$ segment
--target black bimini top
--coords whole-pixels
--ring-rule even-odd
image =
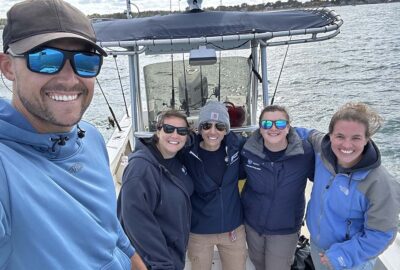
[[[192,12],[140,18],[126,19],[98,22],[94,23],[94,28],[99,43],[108,42],[158,40],[170,40],[186,38],[198,38],[222,36],[250,34],[257,34],[299,30],[304,32],[308,29],[322,29],[317,32],[327,32],[332,30],[336,30],[341,26],[342,21],[338,15],[329,9],[326,8],[322,9],[281,11],[275,12],[232,12],[220,11],[210,12],[206,11],[202,12]]]

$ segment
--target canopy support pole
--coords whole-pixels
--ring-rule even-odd
[[[251,97],[251,124],[253,125],[257,124],[257,108],[258,88],[258,78],[253,71],[252,76],[252,83],[251,92],[252,90]],[[258,41],[256,40],[252,40],[251,43],[251,52],[253,64],[253,68],[257,73],[258,71]]]
[[[269,104],[268,99],[269,101],[268,92],[268,85],[267,66],[267,56],[266,45],[265,43],[261,43],[260,45],[261,55],[261,70],[262,81],[263,101],[263,107],[265,107]]]

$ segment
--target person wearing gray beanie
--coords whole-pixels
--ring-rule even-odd
[[[210,101],[199,110],[198,133],[193,139],[193,143],[184,151],[183,162],[192,178],[194,183],[194,192],[191,197],[192,208],[191,225],[188,246],[188,257],[191,262],[191,270],[211,269],[214,246],[218,248],[223,269],[236,270],[244,270],[247,256],[246,241],[246,235],[243,223],[243,218],[238,185],[239,179],[245,179],[244,170],[241,171],[240,152],[244,142],[244,138],[234,132],[230,132],[230,122],[228,110],[223,103],[216,101]]]
[[[226,107],[223,103],[216,101],[208,101],[207,104],[200,109],[198,123],[199,123],[198,128],[199,132],[201,132],[202,126],[204,123],[213,121],[225,124],[226,129],[226,133],[230,133],[230,121],[228,111]]]

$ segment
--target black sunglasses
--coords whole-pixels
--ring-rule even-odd
[[[69,60],[74,71],[79,77],[90,78],[97,76],[101,68],[103,59],[101,55],[93,52],[64,50],[56,48],[46,47],[40,47],[40,48],[27,52],[21,55],[15,54],[9,50],[9,54],[14,57],[22,57],[26,58],[28,70],[36,73],[53,75],[61,71],[65,64],[66,60]]]
[[[158,127],[159,130],[163,129],[164,132],[168,134],[170,134],[174,132],[176,130],[178,135],[184,136],[188,135],[189,131],[189,128],[187,127],[176,127],[172,125],[166,124],[161,125],[163,126]]]
[[[208,130],[212,128],[213,125],[215,125],[215,128],[219,131],[225,131],[227,128],[225,124],[220,122],[215,123],[207,122],[206,122],[201,124],[201,128],[204,130]]]

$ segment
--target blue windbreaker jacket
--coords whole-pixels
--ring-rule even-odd
[[[283,157],[272,163],[264,152],[264,140],[258,129],[255,131],[245,144],[242,151],[243,160],[247,174],[247,180],[242,195],[242,199],[245,222],[260,234],[279,235],[291,234],[299,231],[303,221],[305,206],[305,197],[304,193],[307,181],[307,178],[313,179],[314,167],[314,153],[311,144],[308,142],[306,137],[300,136],[300,128],[291,128],[288,135],[288,145]]]
[[[0,99],[0,269],[14,270],[71,269],[90,270],[97,269],[126,270],[130,269],[130,257],[135,253],[127,237],[123,232],[116,215],[116,198],[105,145],[102,137],[96,129],[88,123],[80,122],[79,126],[87,132],[83,138],[78,138],[76,126],[69,133],[48,134],[38,134],[24,117],[5,100]],[[64,145],[58,144],[59,140],[67,137]]]
[[[316,154],[314,183],[310,200],[307,211],[307,225],[311,235],[311,240],[319,247],[326,250],[326,254],[335,270],[351,268],[361,264],[377,256],[385,250],[395,238],[397,231],[398,218],[400,209],[400,185],[387,171],[381,164],[379,150],[371,139],[363,154],[363,159],[357,164],[357,168],[341,173],[336,173],[336,158],[331,150],[329,136],[316,131],[312,131],[310,137]]]
[[[223,178],[222,183],[219,187],[207,174],[207,171],[198,155],[199,145],[202,140],[201,135],[195,135],[193,143],[189,149],[185,150],[183,161],[187,168],[194,182],[195,190],[191,198],[192,206],[192,221],[191,232],[199,234],[211,234],[228,232],[233,230],[240,226],[243,222],[239,191],[238,186],[238,180],[245,177],[244,171],[240,167],[240,151],[244,143],[244,138],[231,132],[225,136],[224,141],[227,158],[227,166]]]
[[[182,176],[173,174],[157,160],[156,156],[151,152],[148,146],[152,140],[141,139],[136,141],[135,151],[129,155],[129,163],[124,172],[122,186],[118,200],[118,215],[126,233],[147,266],[152,270],[182,270],[185,265],[185,256],[189,236],[191,211],[190,197],[193,192],[193,180],[185,181],[187,173],[186,168],[182,165]]]

